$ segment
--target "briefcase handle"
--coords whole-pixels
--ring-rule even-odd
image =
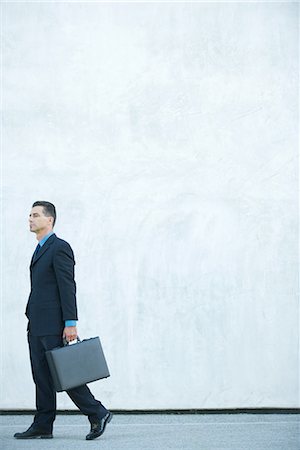
[[[64,336],[63,340],[63,344],[64,346],[68,346],[69,344],[69,343]],[[81,342],[81,341],[78,335],[77,334],[77,338],[75,339],[77,339],[77,343]]]

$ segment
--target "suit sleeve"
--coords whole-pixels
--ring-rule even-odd
[[[63,321],[70,320],[78,320],[77,314],[76,293],[76,286],[74,278],[74,268],[75,264],[73,252],[69,244],[65,243],[58,247],[55,253],[53,263],[59,291],[61,305],[63,317]]]

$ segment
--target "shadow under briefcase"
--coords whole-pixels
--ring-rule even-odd
[[[54,388],[58,392],[66,391],[71,389],[99,379],[106,378],[110,376],[108,368],[102,348],[99,337],[89,338],[81,341],[78,337],[76,343],[46,351],[46,356],[49,368],[52,376]]]

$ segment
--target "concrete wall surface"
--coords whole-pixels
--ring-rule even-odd
[[[300,407],[299,380],[298,213],[298,3],[220,3],[2,2],[2,104],[4,112],[2,146],[2,244],[1,409],[34,409],[35,403],[27,348],[25,307],[29,291],[29,262],[37,241],[29,233],[27,219],[33,201],[45,199],[55,203],[58,211],[56,234],[69,242],[75,251],[79,314],[79,336],[83,338],[100,335],[111,371],[110,379],[91,384],[92,392],[110,408],[128,409]],[[59,395],[58,408],[76,408],[64,393]]]

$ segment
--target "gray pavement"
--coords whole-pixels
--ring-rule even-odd
[[[93,441],[86,441],[85,436],[89,430],[89,424],[85,416],[75,415],[58,415],[54,426],[54,438],[49,440],[17,440],[12,437],[15,432],[23,431],[28,428],[32,420],[32,416],[24,415],[4,415],[0,417],[1,433],[0,450],[73,450],[90,449],[113,450],[158,450],[173,449],[196,450],[300,450],[300,416],[296,414],[210,414],[206,415],[198,414],[172,414],[160,415],[156,414],[130,415],[115,414],[103,436]]]

